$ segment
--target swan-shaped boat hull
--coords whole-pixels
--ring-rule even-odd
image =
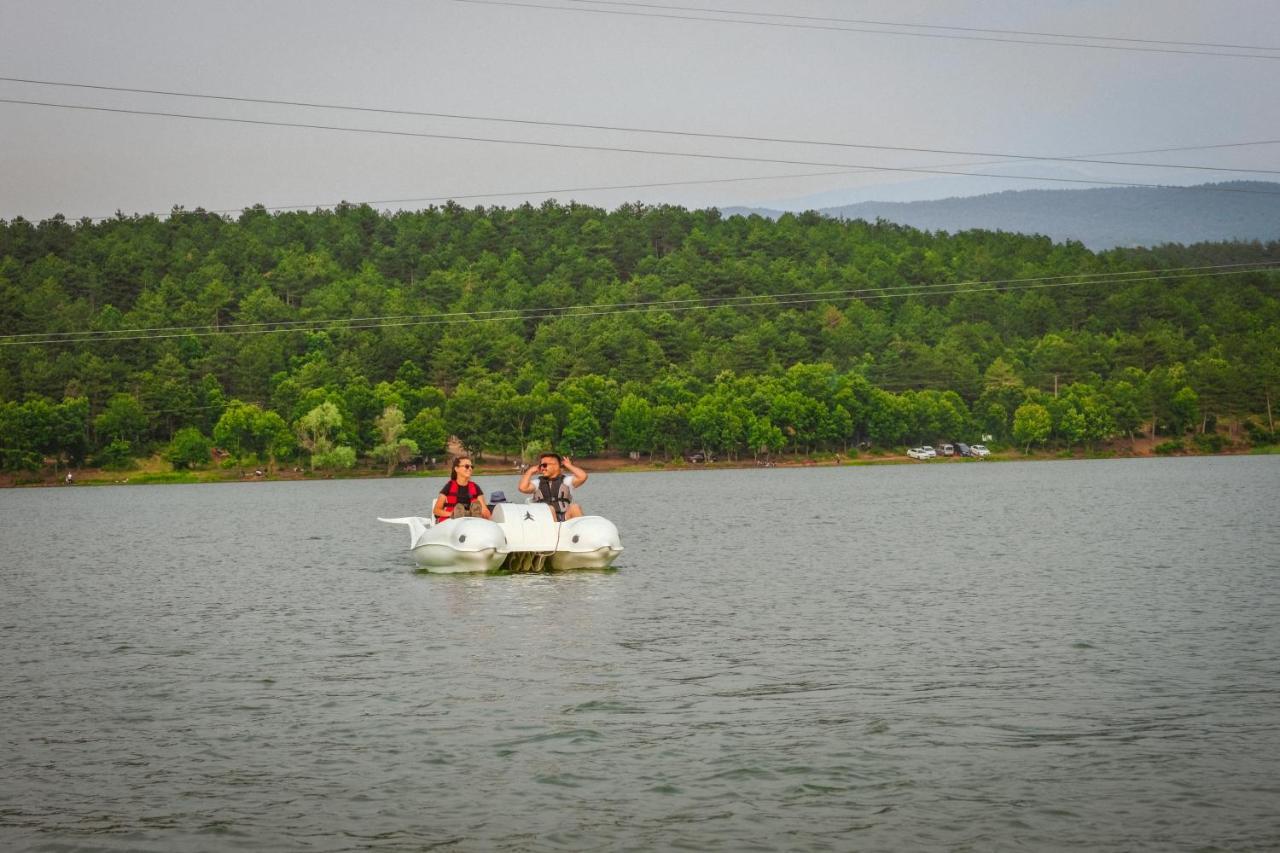
[[[492,519],[460,518],[439,522],[423,517],[379,518],[383,522],[407,525],[410,529],[412,554],[421,568],[434,573],[487,572],[502,568],[515,572],[608,568],[623,551],[616,525],[601,516],[585,516],[561,522],[555,522],[549,506],[540,503],[522,504],[501,503],[492,506]]]

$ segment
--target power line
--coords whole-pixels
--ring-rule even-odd
[[[439,202],[509,197],[538,196],[553,194],[641,189],[804,178],[852,174],[858,170],[837,170],[784,175],[750,176],[732,178],[609,185],[449,195],[445,196],[333,202],[268,206],[253,205],[267,211],[289,211],[293,210],[338,207],[344,205],[378,205]],[[249,208],[225,208],[205,211],[216,214],[238,214]],[[116,215],[79,218],[94,221],[106,221],[115,219]],[[142,215],[173,215],[173,211],[148,213]]]
[[[197,337],[364,330],[484,322],[523,322],[553,319],[576,319],[638,313],[670,313],[731,308],[775,307],[829,302],[838,297],[856,298],[862,301],[920,296],[950,296],[974,293],[1007,293],[1039,289],[1115,283],[1123,284],[1191,278],[1209,278],[1276,270],[1276,264],[1262,262],[1250,269],[1187,268],[1187,272],[1179,273],[1172,270],[1155,274],[1135,275],[1149,271],[1101,274],[1080,281],[1076,275],[978,282],[970,281],[837,291],[816,291],[736,297],[672,300],[649,303],[620,303],[544,309],[461,312],[431,315],[408,315],[337,320],[291,321],[288,327],[238,329],[234,331],[209,330],[213,327],[191,327],[198,331],[169,331],[180,327],[157,328],[165,334],[144,334],[112,337],[50,338],[39,340],[0,340],[0,346],[22,346],[60,344],[103,343]]]
[[[866,173],[865,169],[845,169],[831,171],[749,176],[732,178],[570,187],[534,190],[523,190],[390,199],[349,200],[302,204],[276,205],[252,205],[267,211],[283,211],[332,208],[350,204],[371,206],[416,203],[427,203],[494,198],[554,195],[558,194],[719,184],[774,180],[786,180]],[[1120,155],[1229,148],[1280,143],[1280,139],[1263,141],[1139,150],[1115,153]],[[207,213],[238,214],[249,208],[243,206],[238,208],[210,209]],[[103,221],[117,219],[118,213],[107,216],[79,217],[76,220]],[[175,213],[171,210],[146,212],[138,215],[170,216]],[[987,161],[968,165],[987,165],[1001,161]],[[945,164],[959,166],[965,164]]]
[[[863,146],[855,144],[813,140],[771,138],[632,127],[546,121],[318,103],[288,100],[243,97],[163,90],[37,80],[29,78],[0,77],[0,81],[155,95],[414,116],[568,128],[735,140],[817,145],[844,145],[848,147],[877,147],[888,150],[917,151],[943,151],[939,149],[926,149],[889,146]],[[704,185],[770,180],[783,180],[863,173],[870,170],[860,168],[832,171],[750,176],[733,178],[585,186],[403,198],[261,206],[263,210],[275,211],[334,207],[349,203],[376,205],[435,202],[507,197]],[[1104,152],[1097,154],[1061,156],[1009,155],[1018,158],[1084,162],[1092,158],[1160,153],[1214,150],[1280,144],[1279,139]],[[997,159],[972,163],[943,164],[943,166],[968,167],[1003,162]],[[103,221],[116,218],[116,214],[76,218]],[[210,209],[214,213],[241,213],[242,208]],[[152,211],[150,215],[170,215],[172,211]],[[956,152],[976,156],[974,152]],[[1147,164],[1158,167],[1164,164]]]
[[[860,169],[842,169],[830,171],[748,176],[729,178],[552,188],[533,190],[517,190],[407,198],[329,201],[313,203],[280,205],[256,205],[216,209],[200,209],[213,214],[240,214],[251,207],[273,212],[333,208],[345,205],[365,205],[369,206],[430,203],[497,198],[556,195],[560,194],[738,183],[775,180],[789,180],[829,176],[862,174],[874,170]],[[1137,153],[1150,153],[1163,150],[1193,150],[1211,147],[1233,147],[1237,145],[1270,144],[1265,142],[1228,144],[1223,146],[1194,146],[1175,149],[1151,149]],[[74,221],[87,220],[96,222],[114,220],[121,214],[87,217],[76,217]],[[134,215],[173,216],[175,210],[142,212]]]
[[[670,151],[653,149],[502,139],[461,135],[340,126],[243,118],[221,117],[171,112],[66,104],[28,100],[0,98],[0,103],[117,114],[136,115],[261,126],[297,128],[402,137],[526,146],[551,149],[589,151],[725,161],[866,170],[864,171],[985,177],[1006,180],[1029,180],[1056,183],[1174,189],[1270,195],[1280,194],[1273,191],[1211,186],[1183,187],[1127,181],[1012,175],[918,167],[889,166]],[[1233,171],[1262,171],[1258,170],[1228,170]]]
[[[452,0],[459,3],[579,13],[602,14],[658,19],[726,23],[761,27],[900,36],[949,40],[969,41],[1133,52],[1273,60],[1280,60],[1280,55],[1260,53],[1243,53],[1208,50],[1195,50],[1170,47],[1149,47],[1113,44],[1096,44],[1023,38],[873,29],[812,24],[673,14],[647,11],[629,11],[618,9],[599,9],[552,6],[509,0]],[[742,12],[737,14],[748,15],[753,13]]]
[[[284,99],[275,99],[44,80],[28,78],[0,76],[0,81],[24,84],[230,102],[285,106],[391,115],[511,124],[525,126],[546,127],[707,139],[914,153],[919,153],[1034,161],[1063,162],[1238,173],[1280,174],[1280,169],[1242,169],[1184,164],[1171,164],[1097,159],[1106,155],[1056,156],[865,143],[705,132],[529,119],[322,103]],[[1184,146],[1122,153],[1141,154],[1278,144],[1280,139],[1205,146]]]
[[[511,309],[495,309],[484,311],[452,312],[427,315],[384,315],[338,320],[267,321],[250,323],[197,326],[139,327],[111,330],[90,330],[56,333],[17,333],[0,335],[0,341],[51,334],[70,336],[104,336],[140,332],[157,332],[183,330],[212,330],[216,332],[231,329],[270,326],[282,331],[287,326],[311,326],[318,322],[333,323],[348,323],[457,317],[475,317],[510,313]],[[586,304],[547,309],[528,309],[558,312],[626,306],[651,308],[669,305],[708,302],[727,299],[733,302],[803,296],[847,296],[883,291],[887,288],[865,288],[854,290],[828,290],[791,292],[723,297],[693,297],[681,299],[623,303]],[[1118,271],[1009,279],[974,280],[926,285],[904,285],[905,288],[933,288],[975,285],[1004,285],[1087,277],[1089,281],[1080,283],[1122,283],[1128,278],[1148,275],[1151,270]],[[1161,270],[1161,274],[1177,274],[1183,276],[1204,272],[1217,271],[1246,272],[1271,269],[1280,262],[1253,261],[1186,267],[1174,267]]]
[[[427,315],[384,315],[337,320],[266,321],[250,323],[197,326],[139,327],[111,330],[91,330],[55,333],[16,333],[0,335],[0,341],[51,334],[70,336],[104,336],[140,332],[211,330],[217,332],[232,329],[271,326],[279,330],[291,326],[311,326],[318,322],[345,323],[452,317],[475,317],[510,313],[511,309],[496,309],[484,311],[452,312]],[[859,290],[809,291],[748,295],[733,297],[693,297],[682,299],[641,302],[573,305],[550,309],[529,309],[559,312],[621,306],[651,308],[669,305],[710,302],[719,299],[732,301],[763,300],[786,297],[822,295],[834,296],[863,294],[882,291],[886,288],[868,288]],[[1085,275],[1092,283],[1108,283],[1123,282],[1126,278],[1149,274],[1148,269],[1011,279],[974,280],[926,285],[905,285],[901,287],[951,287],[976,284],[1000,285],[1076,278]],[[1267,261],[1254,261],[1187,267],[1178,267],[1161,270],[1164,274],[1189,274],[1211,271],[1249,272],[1258,269],[1270,269],[1275,263]]]
[[[615,0],[565,0],[577,4],[644,8],[673,11],[690,11],[758,17],[896,27],[911,29],[935,29],[977,33],[990,33],[1064,39],[1107,41],[1192,47],[1205,47],[1246,50],[1280,51],[1280,47],[1169,40],[1001,29],[842,18],[710,8],[662,5],[637,2],[619,2]]]

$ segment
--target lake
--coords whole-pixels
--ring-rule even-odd
[[[406,529],[374,518],[426,513],[442,478],[0,490],[0,848],[37,851],[660,850],[1236,850],[1280,847],[1280,456],[1024,463],[962,463],[594,475],[578,495],[587,509],[616,521],[626,549],[613,571],[527,576],[435,576],[414,573]],[[515,496],[515,477],[485,477],[480,485]]]

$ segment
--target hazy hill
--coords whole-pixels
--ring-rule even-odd
[[[1046,235],[1057,241],[1076,240],[1095,250],[1117,247],[1233,240],[1274,240],[1280,237],[1280,184],[1264,182],[1231,182],[1184,187],[1152,188],[1106,188],[1075,190],[1016,190],[976,196],[912,202],[865,202],[821,209],[822,214],[841,219],[887,220],[926,230],[952,232],[979,229]],[[774,218],[778,211],[726,209],[724,213],[757,213]]]

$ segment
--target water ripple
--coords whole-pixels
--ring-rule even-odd
[[[1060,850],[1276,849],[1280,756],[1280,536],[1270,516],[1280,501],[1280,460],[1273,457],[1031,465],[967,465],[592,476],[589,507],[620,521],[627,549],[616,573],[449,578],[413,574],[399,537],[371,519],[423,505],[430,483],[412,480],[0,492],[0,716],[1,720],[0,847],[17,850],[499,850]],[[761,528],[776,501],[808,507],[821,494],[820,511]],[[694,494],[677,528],[661,522],[674,484]],[[80,537],[63,537],[48,524],[70,512],[83,520]],[[796,551],[807,540],[827,543],[817,557]],[[514,492],[513,478],[494,478],[484,486]]]

